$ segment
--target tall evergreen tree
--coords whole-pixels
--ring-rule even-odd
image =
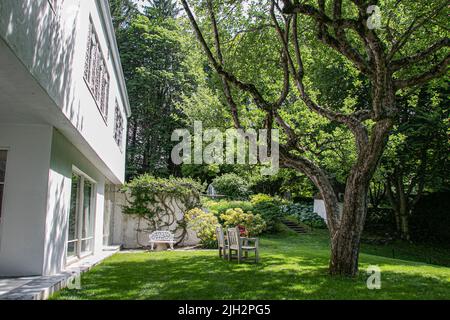
[[[176,18],[178,10],[173,0],[159,0],[149,1],[140,13],[134,4],[126,0],[118,0],[111,3],[115,23],[117,27],[117,38],[126,80],[132,111],[132,115],[129,121],[127,157],[127,178],[146,172],[162,176],[179,173],[179,168],[173,165],[170,159],[170,154],[173,144],[170,137],[173,130],[180,127],[179,120],[182,117],[174,106],[181,99],[181,95],[191,91],[195,86],[195,82],[188,65],[188,45],[191,41],[180,25],[180,21]]]

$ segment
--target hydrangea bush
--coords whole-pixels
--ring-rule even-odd
[[[240,208],[235,208],[233,209],[228,209],[225,213],[220,215],[221,220],[226,228],[235,227],[239,225],[244,226],[247,231],[249,236],[256,236],[262,233],[266,229],[266,224],[263,218],[258,214],[254,214],[250,212],[245,212]]]
[[[218,218],[212,213],[206,212],[199,208],[195,208],[186,212],[184,217],[188,227],[189,228],[196,232],[197,236],[200,240],[202,247],[209,248],[217,248],[217,243],[215,231],[216,226],[219,224]]]

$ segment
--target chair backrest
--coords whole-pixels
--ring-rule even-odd
[[[240,239],[240,235],[239,228],[237,227],[233,228],[229,228],[227,231],[228,235],[228,242],[230,247],[239,247]]]
[[[224,247],[225,245],[225,239],[223,230],[222,226],[218,225],[220,226],[216,226],[216,234],[219,247]]]
[[[169,231],[153,231],[149,236],[150,241],[174,241],[174,234]]]

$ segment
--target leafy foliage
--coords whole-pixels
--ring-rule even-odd
[[[229,173],[218,177],[213,180],[213,185],[216,189],[218,193],[227,197],[231,199],[244,199],[248,197],[249,193],[249,187],[247,181],[241,177],[234,173]]]
[[[201,245],[205,248],[217,248],[217,243],[215,231],[216,226],[219,224],[218,218],[214,214],[206,212],[198,208],[194,208],[186,212],[184,216],[189,229],[190,228],[196,232],[197,236],[200,240]]]
[[[282,214],[281,208],[283,203],[280,199],[276,198],[263,194],[258,194],[251,196],[251,203],[253,206],[253,212],[260,214],[266,223],[266,231],[270,233],[276,231],[277,224],[281,222]]]
[[[217,201],[209,200],[203,203],[204,207],[208,208],[211,212],[213,212],[218,216],[219,216],[227,211],[228,209],[241,208],[245,211],[251,211],[253,210],[253,206],[249,201],[227,200],[221,200]]]
[[[313,207],[308,204],[297,203],[293,203],[295,204],[291,204],[283,206],[282,209],[283,214],[293,216],[301,222],[311,227],[316,228],[326,228],[326,223],[317,213],[313,212]]]
[[[204,186],[194,180],[187,178],[177,178],[173,177],[167,178],[159,178],[148,174],[144,174],[135,178],[129,182],[125,184],[122,190],[130,195],[127,205],[124,206],[124,213],[136,215],[150,219],[154,218],[162,209],[156,206],[169,198],[178,199],[184,205],[187,210],[193,208],[198,204],[201,192],[204,190]]]
[[[144,12],[139,12],[133,2],[125,0],[114,0],[111,4],[112,12],[116,27],[116,35],[125,77],[132,113],[128,123],[128,132],[127,163],[126,174],[128,179],[140,174],[150,172],[157,176],[179,175],[181,169],[170,161],[170,153],[175,143],[171,141],[171,135],[174,129],[182,128],[184,115],[178,111],[177,105],[182,99],[182,95],[191,95],[196,89],[197,80],[202,78],[201,59],[193,59],[197,50],[192,44],[192,37],[186,30],[183,20],[177,17],[178,11],[175,0],[159,0],[146,2]]]
[[[126,195],[126,203],[123,207],[124,214],[135,215],[139,220],[139,226],[142,218],[149,226],[145,229],[137,228],[136,233],[144,231],[149,232],[168,229],[175,233],[177,242],[181,242],[185,238],[187,231],[185,220],[177,215],[178,210],[188,210],[197,206],[200,201],[200,195],[204,188],[200,183],[191,179],[183,178],[158,178],[148,174],[144,174],[135,178],[123,186],[122,190]]]
[[[220,215],[220,217],[223,222],[225,227],[235,227],[239,225],[244,226],[247,231],[249,236],[256,236],[260,234],[264,231],[266,227],[266,223],[260,215],[249,212],[245,212],[240,208],[236,208],[234,209],[228,209],[225,213]]]

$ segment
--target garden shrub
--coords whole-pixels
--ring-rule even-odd
[[[251,203],[253,206],[253,212],[260,214],[266,223],[266,232],[272,232],[276,231],[276,226],[280,222],[283,215],[281,209],[283,205],[283,201],[277,198],[264,194],[259,194],[251,196]]]
[[[245,212],[240,208],[236,208],[234,209],[228,209],[225,213],[220,215],[220,217],[224,224],[226,228],[230,227],[234,227],[240,225],[245,227],[250,237],[251,236],[256,236],[262,233],[266,229],[266,224],[263,218],[258,214],[254,214],[250,212]]]
[[[241,208],[245,211],[253,211],[253,207],[252,203],[248,201],[228,200],[224,200],[214,201],[210,200],[203,203],[204,207],[208,208],[211,212],[215,212],[219,218],[221,214],[225,213],[228,209]]]
[[[271,202],[275,201],[275,198],[272,196],[267,194],[259,193],[254,195],[253,194],[250,198],[250,201],[253,205],[264,202]]]
[[[278,198],[263,194],[252,195],[250,201],[226,200],[221,200],[217,201],[209,200],[203,203],[204,207],[208,208],[209,212],[216,214],[220,219],[220,216],[230,209],[240,208],[245,212],[252,212],[261,216],[264,220],[266,224],[266,228],[265,231],[270,232],[274,232],[277,230],[276,225],[280,222],[283,215],[281,208],[283,205],[283,201]]]
[[[194,208],[186,212],[184,216],[186,222],[189,228],[196,232],[197,236],[200,240],[202,247],[207,248],[217,248],[217,241],[215,231],[216,226],[219,224],[218,218],[214,214],[206,212],[198,208]]]
[[[217,193],[225,196],[230,199],[240,200],[248,198],[249,193],[249,187],[247,182],[242,178],[238,175],[234,173],[228,173],[214,179],[212,183],[217,191]]]
[[[258,194],[268,194],[273,195],[281,193],[282,188],[284,180],[284,176],[280,174],[268,176],[264,176],[257,174],[250,176],[249,188],[252,193]]]
[[[293,203],[295,204],[283,205],[282,210],[283,214],[288,215],[294,216],[301,222],[311,227],[316,228],[326,228],[326,224],[324,220],[317,213],[313,212],[313,207],[311,204],[297,203]]]

